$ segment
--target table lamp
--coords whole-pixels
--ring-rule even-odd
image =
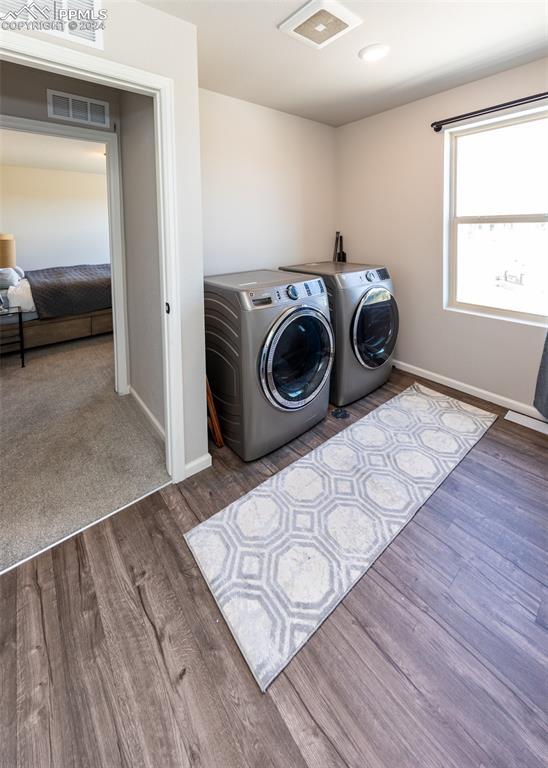
[[[0,268],[15,268],[16,264],[16,256],[15,239],[12,234],[0,234]]]

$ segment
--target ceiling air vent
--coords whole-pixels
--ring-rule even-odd
[[[109,128],[109,106],[108,102],[86,98],[81,96],[59,92],[47,89],[48,117],[76,123],[105,128]]]
[[[323,48],[362,23],[362,19],[349,10],[336,0],[312,0],[278,26],[279,30],[317,49]]]

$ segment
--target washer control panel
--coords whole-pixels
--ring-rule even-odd
[[[310,297],[326,295],[326,290],[323,278],[317,277],[305,281],[283,284],[273,287],[269,287],[262,289],[251,289],[246,291],[245,298],[248,305],[253,308],[259,308],[276,305],[292,304],[300,300],[305,300]]]

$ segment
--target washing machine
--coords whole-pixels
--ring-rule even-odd
[[[214,276],[205,278],[205,322],[207,375],[218,412],[224,439],[246,462],[261,457],[306,431],[326,416],[329,402],[329,380],[334,357],[334,336],[331,325],[326,287],[322,277],[305,274],[291,275],[275,270],[264,270]]]
[[[330,398],[332,403],[338,406],[346,405],[366,395],[384,383],[390,375],[399,324],[399,315],[392,282],[388,269],[384,266],[327,261],[280,267],[285,271],[319,275],[325,280],[335,337],[336,353],[331,380]]]

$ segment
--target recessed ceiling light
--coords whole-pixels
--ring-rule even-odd
[[[362,60],[368,62],[375,62],[380,60],[388,54],[390,50],[390,46],[378,43],[369,45],[361,49],[358,53],[358,57]]]

